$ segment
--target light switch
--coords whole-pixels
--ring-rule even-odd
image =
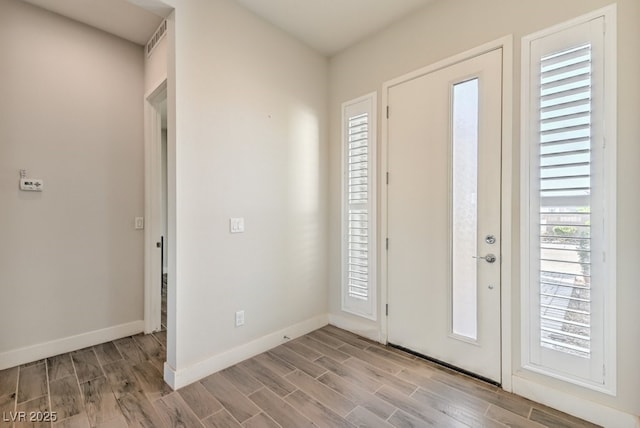
[[[144,229],[144,217],[135,217],[135,229]]]
[[[245,229],[244,224],[244,218],[230,218],[230,233],[243,233]]]

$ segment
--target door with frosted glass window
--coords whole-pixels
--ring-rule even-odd
[[[501,344],[500,325],[501,171],[502,51],[498,49],[389,87],[388,93],[390,116],[388,122],[388,170],[390,175],[388,188],[388,342],[406,348],[496,382],[501,382]]]

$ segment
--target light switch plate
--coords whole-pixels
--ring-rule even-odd
[[[238,327],[244,325],[245,321],[245,314],[244,310],[240,310],[235,313],[235,326]]]
[[[36,191],[38,192],[42,191],[43,187],[43,180],[39,179],[21,178],[20,181],[20,189],[23,191]]]
[[[245,230],[244,222],[244,218],[230,218],[230,233],[243,233]]]
[[[144,229],[144,217],[135,217],[135,229],[140,230],[140,229]]]

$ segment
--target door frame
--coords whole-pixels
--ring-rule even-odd
[[[145,123],[145,187],[144,274],[144,332],[147,334],[161,329],[161,289],[158,285],[162,279],[161,275],[162,265],[160,253],[161,249],[156,246],[162,234],[162,194],[161,171],[162,167],[161,156],[161,120],[160,103],[167,98],[167,79],[165,79],[145,97],[144,109]]]
[[[513,143],[513,35],[508,35],[429,65],[383,83],[382,90],[382,106],[388,106],[388,93],[390,88],[438,70],[497,49],[502,49],[502,98],[501,209],[501,319],[501,368],[502,388],[507,391],[512,391],[512,308],[514,304],[512,294],[512,229],[513,217],[512,213]],[[380,265],[380,288],[381,286],[379,313],[385,314],[388,302],[388,255],[385,245],[378,245]],[[380,241],[388,237],[388,189],[386,183],[381,180],[378,184],[380,189],[380,220],[378,234]],[[381,120],[381,140],[380,177],[385,179],[388,168],[388,120]],[[388,317],[383,317],[381,324],[381,338],[384,343],[388,343]]]

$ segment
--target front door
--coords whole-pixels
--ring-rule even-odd
[[[414,351],[496,382],[501,382],[500,237],[501,177],[502,49],[492,51],[425,74],[390,87],[388,91],[390,114],[388,122],[388,265],[388,342]]]

